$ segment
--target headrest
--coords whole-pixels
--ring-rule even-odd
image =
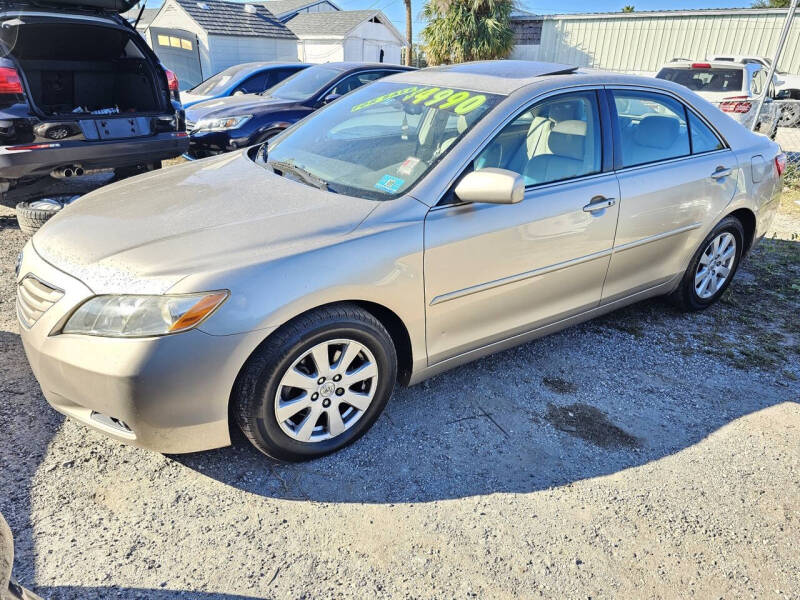
[[[551,130],[548,140],[548,147],[553,154],[578,160],[583,160],[585,152],[586,126],[586,121],[568,120],[557,123]]]
[[[680,127],[680,123],[678,119],[673,117],[651,115],[642,119],[634,131],[633,138],[635,143],[639,145],[654,148],[665,149],[671,147],[675,142],[679,134]]]
[[[468,126],[467,118],[463,115],[459,115],[456,124],[457,130],[459,134],[464,133]]]

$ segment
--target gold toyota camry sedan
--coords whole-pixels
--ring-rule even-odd
[[[48,222],[24,249],[18,268],[17,309],[25,350],[46,398],[57,411],[119,440],[168,453],[200,451],[230,444],[229,417],[266,454],[284,460],[310,459],[339,449],[365,433],[383,410],[397,381],[412,385],[441,371],[649,297],[669,294],[685,310],[701,310],[719,300],[742,258],[764,234],[776,210],[786,158],[775,143],[749,131],[692,92],[671,82],[533,62],[497,61],[404,72],[356,90],[306,118],[265,145],[132,178],[88,194]]]

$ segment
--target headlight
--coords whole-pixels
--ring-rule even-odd
[[[236,129],[251,119],[253,115],[242,115],[240,116],[234,116],[214,118],[204,119],[199,120],[194,127],[194,131],[198,131],[202,130],[209,131],[219,131],[232,129]]]
[[[109,337],[139,337],[158,336],[181,332],[193,328],[206,318],[228,298],[228,291],[218,291],[197,294],[149,296],[139,295],[104,295],[91,298],[81,305],[69,319],[61,332]]]

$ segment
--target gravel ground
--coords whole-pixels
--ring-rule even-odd
[[[0,508],[17,536],[17,578],[47,598],[239,599],[244,598],[517,598],[521,597],[800,598],[797,546],[800,535],[800,330],[797,317],[800,299],[800,194],[787,193],[772,238],[748,259],[723,301],[703,314],[683,315],[661,301],[648,302],[449,372],[416,387],[396,390],[385,414],[363,440],[334,456],[295,467],[271,463],[239,439],[232,448],[187,456],[165,456],[121,445],[64,419],[47,406],[24,358],[14,317],[13,263],[24,241],[8,209],[0,206]],[[6,202],[12,203],[28,190],[17,190]]]

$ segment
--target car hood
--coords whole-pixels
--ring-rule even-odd
[[[79,199],[55,216],[34,236],[32,243],[38,254],[54,266],[79,279],[96,293],[163,293],[188,275],[218,272],[312,250],[335,242],[355,229],[380,202],[329,193],[280,176],[252,161],[244,151],[185,164],[133,178],[102,188]]]
[[[201,95],[193,94],[187,91],[181,91],[180,94],[180,100],[185,109],[189,105],[193,105],[202,102],[207,101],[213,97],[209,95]]]
[[[243,94],[241,95],[212,99],[195,104],[186,110],[186,119],[195,123],[201,119],[219,116],[232,116],[246,114],[256,114],[290,107],[296,105],[296,102],[252,94]]]

